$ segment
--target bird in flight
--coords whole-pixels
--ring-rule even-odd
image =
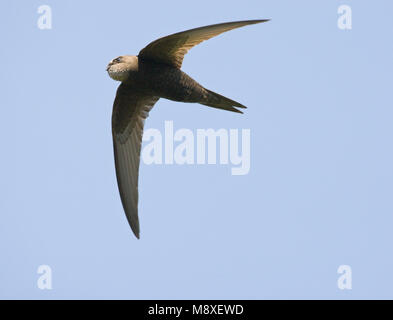
[[[140,232],[138,214],[138,183],[140,156],[144,122],[155,103],[161,98],[182,102],[199,103],[211,107],[235,112],[242,113],[238,108],[246,108],[245,106],[205,88],[181,70],[184,55],[194,46],[217,35],[230,30],[248,25],[270,21],[266,19],[231,22],[206,26],[177,33],[161,38],[152,42],[139,52],[138,56],[128,55],[120,56],[110,61],[106,70],[111,78],[121,82],[118,88],[114,102],[112,116],[112,129],[116,175],[122,204],[128,221],[135,236],[139,239]]]

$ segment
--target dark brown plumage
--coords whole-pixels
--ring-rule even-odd
[[[250,20],[212,25],[182,32],[158,39],[141,50],[138,56],[121,56],[111,61],[108,65],[107,70],[111,78],[122,82],[118,88],[113,108],[112,121],[112,129],[114,149],[116,173],[121,200],[129,223],[134,234],[139,238],[138,199],[138,182],[140,155],[144,122],[155,103],[161,98],[183,102],[198,103],[215,108],[241,113],[237,108],[247,108],[241,104],[211,91],[202,86],[186,74],[180,70],[184,56],[192,47],[202,42],[227,31],[247,25],[265,22],[269,20]]]

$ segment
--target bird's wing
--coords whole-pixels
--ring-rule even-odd
[[[140,155],[144,122],[153,106],[158,101],[158,97],[149,96],[129,88],[125,84],[121,84],[118,89],[114,103],[112,117],[112,128],[116,174],[121,199],[123,207],[132,230],[138,239],[139,237],[138,200],[138,182]]]
[[[224,32],[247,25],[270,21],[265,19],[266,20],[254,20],[231,22],[206,26],[177,33],[161,38],[152,42],[139,52],[139,57],[148,60],[152,60],[170,65],[175,67],[180,68],[182,64],[184,56],[191,48],[205,40],[207,40]]]

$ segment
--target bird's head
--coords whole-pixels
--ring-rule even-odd
[[[111,60],[106,69],[108,73],[111,78],[117,81],[126,81],[132,72],[136,72],[138,69],[138,57],[136,56],[126,55],[124,56],[120,56],[112,60]]]

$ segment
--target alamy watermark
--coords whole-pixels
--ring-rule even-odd
[[[37,283],[37,287],[42,290],[51,290],[52,288],[52,270],[50,266],[48,265],[40,265],[37,270],[37,274],[41,275],[38,278]]]
[[[215,164],[226,165],[232,165],[231,170],[231,175],[247,175],[250,170],[250,129],[233,129],[196,129],[196,133],[189,129],[179,129],[174,131],[173,121],[165,121],[163,135],[159,129],[150,128],[145,131],[143,137],[143,141],[147,142],[144,146],[141,153],[142,162],[148,165],[153,164],[165,164],[169,165],[176,164],[182,165],[186,164],[191,165]]]
[[[337,12],[339,16],[337,21],[337,25],[339,29],[344,30],[351,30],[352,28],[352,10],[350,6],[348,5],[340,5],[338,8]]]
[[[48,29],[52,29],[52,11],[50,6],[48,5],[42,5],[38,7],[37,12],[40,15],[37,21],[37,25],[39,29],[43,30]]]
[[[337,281],[337,285],[340,290],[351,290],[352,288],[352,270],[350,266],[348,265],[340,265],[337,270],[337,273],[340,274],[340,275]]]

